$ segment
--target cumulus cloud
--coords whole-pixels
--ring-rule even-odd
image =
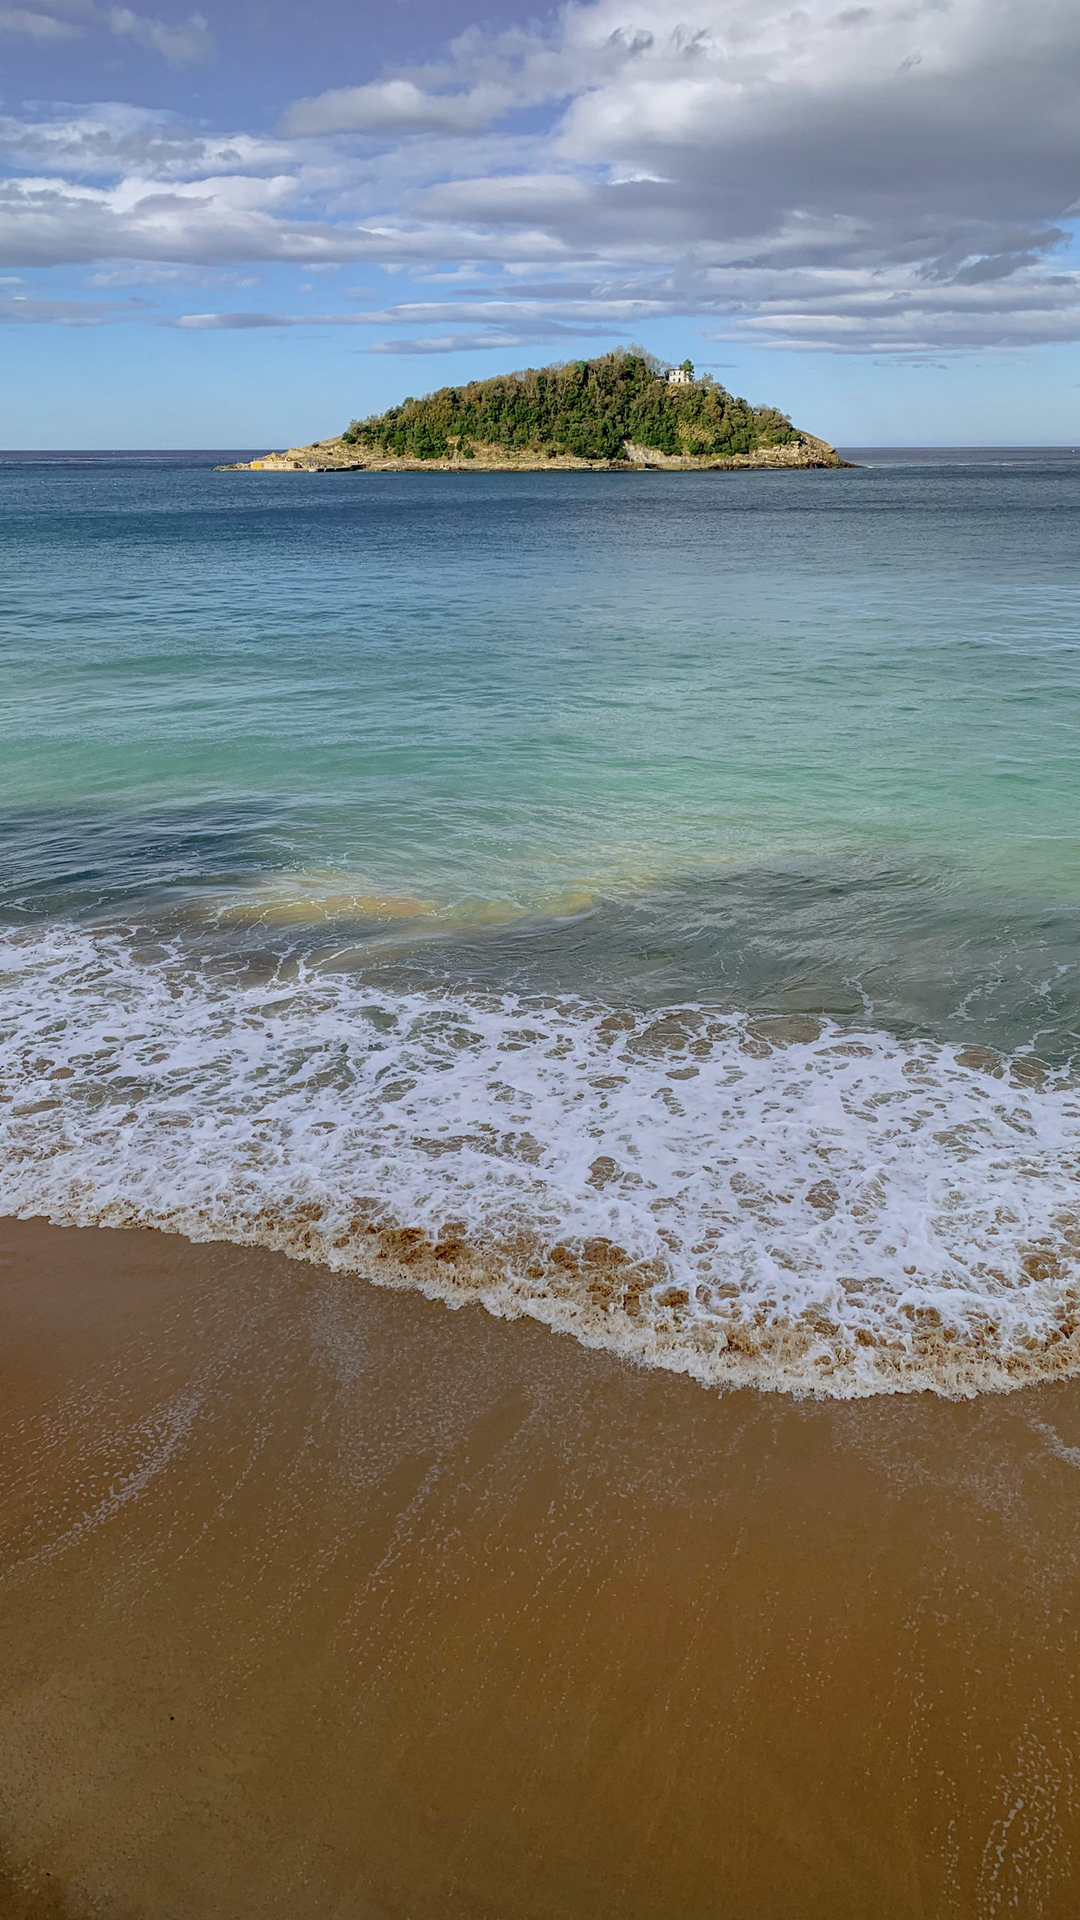
[[[307,266],[355,260],[402,262],[460,255],[463,237],[460,232],[425,233],[400,226],[370,227],[355,221],[344,225],[311,217],[300,178],[294,173],[200,173],[195,180],[130,174],[110,186],[52,176],[26,175],[0,180],[0,265],[22,267],[95,264],[109,260],[172,262],[223,267],[242,262],[283,262]],[[486,250],[482,237],[474,241],[480,254]]]
[[[156,112],[119,103],[103,103],[76,113],[33,119],[0,116],[0,154],[13,170],[83,179],[197,180],[211,174],[243,177],[278,171],[296,164],[296,154],[288,144],[247,134],[216,136],[192,129],[175,114]]]
[[[1075,202],[1080,169],[1073,105],[1080,76],[1080,14],[1071,0],[901,0],[844,9],[831,0],[696,0],[677,7],[661,0],[578,0],[545,26],[461,37],[444,61],[383,84],[407,86],[411,129],[434,131],[452,118],[548,103],[553,117],[540,168],[518,164],[443,165],[406,202],[424,219],[507,236],[532,228],[568,261],[618,263],[649,273],[665,310],[729,312],[737,329],[763,339],[850,348],[1010,343],[1077,336],[1076,281],[1046,258],[1069,237],[1058,223]],[[348,89],[301,104],[290,129],[378,131],[372,108],[378,89],[359,89],[366,109],[348,122]],[[776,277],[793,266],[804,274],[797,301]],[[971,302],[963,288],[998,288],[989,301]]]
[[[571,0],[544,23],[460,35],[441,59],[295,103],[275,136],[208,136],[167,117],[122,109],[0,124],[12,171],[0,190],[0,264],[155,262],[214,267],[283,260],[314,267],[349,261],[471,272],[487,284],[485,310],[451,299],[400,313],[404,333],[377,344],[381,350],[444,352],[670,315],[698,317],[712,333],[772,346],[914,354],[1080,339],[1080,283],[1068,256],[1080,185],[1074,106],[1080,79],[1080,11],[1073,0],[886,0],[852,6],[817,0],[616,0]],[[94,16],[172,59],[201,57],[202,15],[175,29],[115,7]],[[288,315],[193,317],[205,325],[293,324]]]

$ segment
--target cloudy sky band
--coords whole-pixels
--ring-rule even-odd
[[[44,0],[37,7],[0,8],[0,42],[52,61],[71,50],[143,61],[137,98],[30,109],[8,91],[0,119],[0,277],[0,322],[82,329],[120,325],[210,334],[321,329],[355,333],[361,352],[469,355],[590,337],[632,338],[652,323],[692,322],[700,339],[777,352],[910,358],[1023,354],[1080,342],[1080,267],[1074,233],[1080,199],[1080,9],[1066,0],[891,0],[875,5],[757,0],[573,0],[541,19],[501,16],[490,29],[466,24],[431,56],[364,72],[363,33],[346,36],[327,87],[290,94],[285,60],[275,111],[245,117],[241,82],[229,122],[196,111],[204,75],[221,62],[222,24],[208,11],[143,12],[81,0]],[[375,275],[374,289],[356,289],[356,273]]]

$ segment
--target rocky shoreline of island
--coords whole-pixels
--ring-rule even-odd
[[[626,441],[622,459],[591,460],[564,453],[539,453],[530,449],[518,453],[502,447],[475,445],[469,456],[454,453],[442,458],[425,459],[364,450],[340,437],[216,468],[222,472],[392,473],[411,472],[708,471],[833,469],[850,467],[827,442],[801,432],[795,440],[781,445],[764,446],[730,456],[674,454]]]

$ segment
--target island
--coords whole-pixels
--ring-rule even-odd
[[[782,411],[734,397],[708,374],[697,376],[690,360],[672,368],[641,348],[626,348],[591,359],[511,373],[405,400],[382,414],[355,421],[337,438],[266,455],[220,471],[382,472],[393,471],[713,470],[838,468],[847,465],[830,444],[794,426]]]

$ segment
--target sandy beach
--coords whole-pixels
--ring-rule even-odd
[[[238,1247],[7,1220],[0,1230],[0,1401],[4,1448],[0,1782],[5,1916],[179,1920],[838,1920],[997,1915],[1069,1920],[1078,1912],[1076,1502],[1080,1481],[1080,1382],[955,1404],[925,1395],[837,1405],[742,1391],[720,1394],[592,1352],[529,1322],[507,1323]]]

